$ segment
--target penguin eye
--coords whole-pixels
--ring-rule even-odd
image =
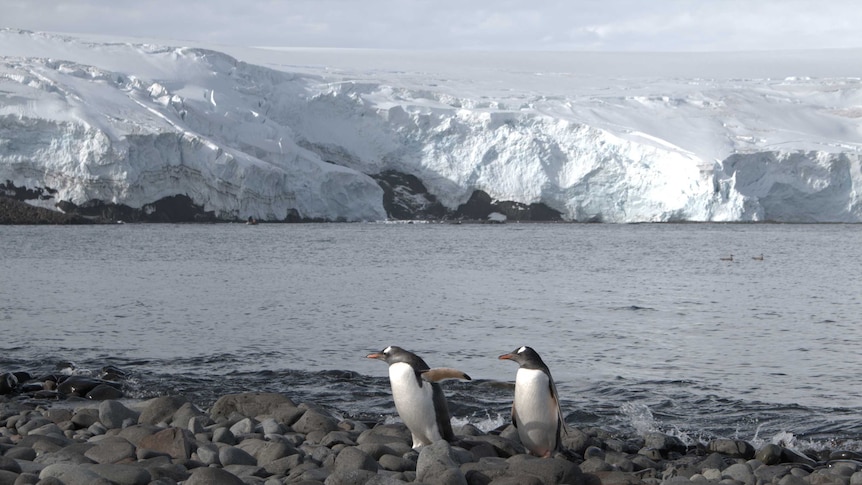
[[[391,350],[391,346],[388,347],[382,351],[382,353],[387,355],[390,354]]]

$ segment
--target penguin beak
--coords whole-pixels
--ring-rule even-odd
[[[383,360],[385,359],[385,355],[382,353],[376,352],[378,353],[373,353],[366,356],[366,358],[374,359]]]
[[[514,357],[514,355],[510,353],[502,355],[501,355],[497,358],[500,360],[512,360]]]

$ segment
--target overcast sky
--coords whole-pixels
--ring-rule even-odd
[[[155,0],[137,1],[115,0],[0,0],[0,26],[40,31],[116,35],[175,40],[188,40],[227,45],[420,49],[650,51],[767,50],[780,49],[862,47],[862,9],[858,0],[280,0]]]

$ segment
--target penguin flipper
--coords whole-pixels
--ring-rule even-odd
[[[517,421],[516,417],[517,415],[515,406],[514,401],[512,405],[511,415],[512,423],[515,428],[517,428]]]
[[[420,371],[422,379],[428,382],[434,383],[443,381],[449,379],[472,380],[470,376],[459,370],[452,368],[444,368],[434,368]]]
[[[438,430],[442,438],[448,442],[454,441],[454,433],[451,426],[451,417],[449,413],[447,402],[441,386],[432,382],[432,400],[436,416],[435,418]]]
[[[567,435],[568,433],[561,409],[557,392],[553,379],[549,378],[549,390],[551,394],[551,399],[556,407],[558,420],[557,427],[557,441],[558,447],[560,444],[560,435],[561,431]]]

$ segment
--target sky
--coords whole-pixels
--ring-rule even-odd
[[[363,48],[435,50],[674,51],[690,52],[862,47],[862,11],[857,0],[363,0],[155,0],[139,1],[117,0],[0,0],[0,27],[40,31],[177,40],[239,46]]]

